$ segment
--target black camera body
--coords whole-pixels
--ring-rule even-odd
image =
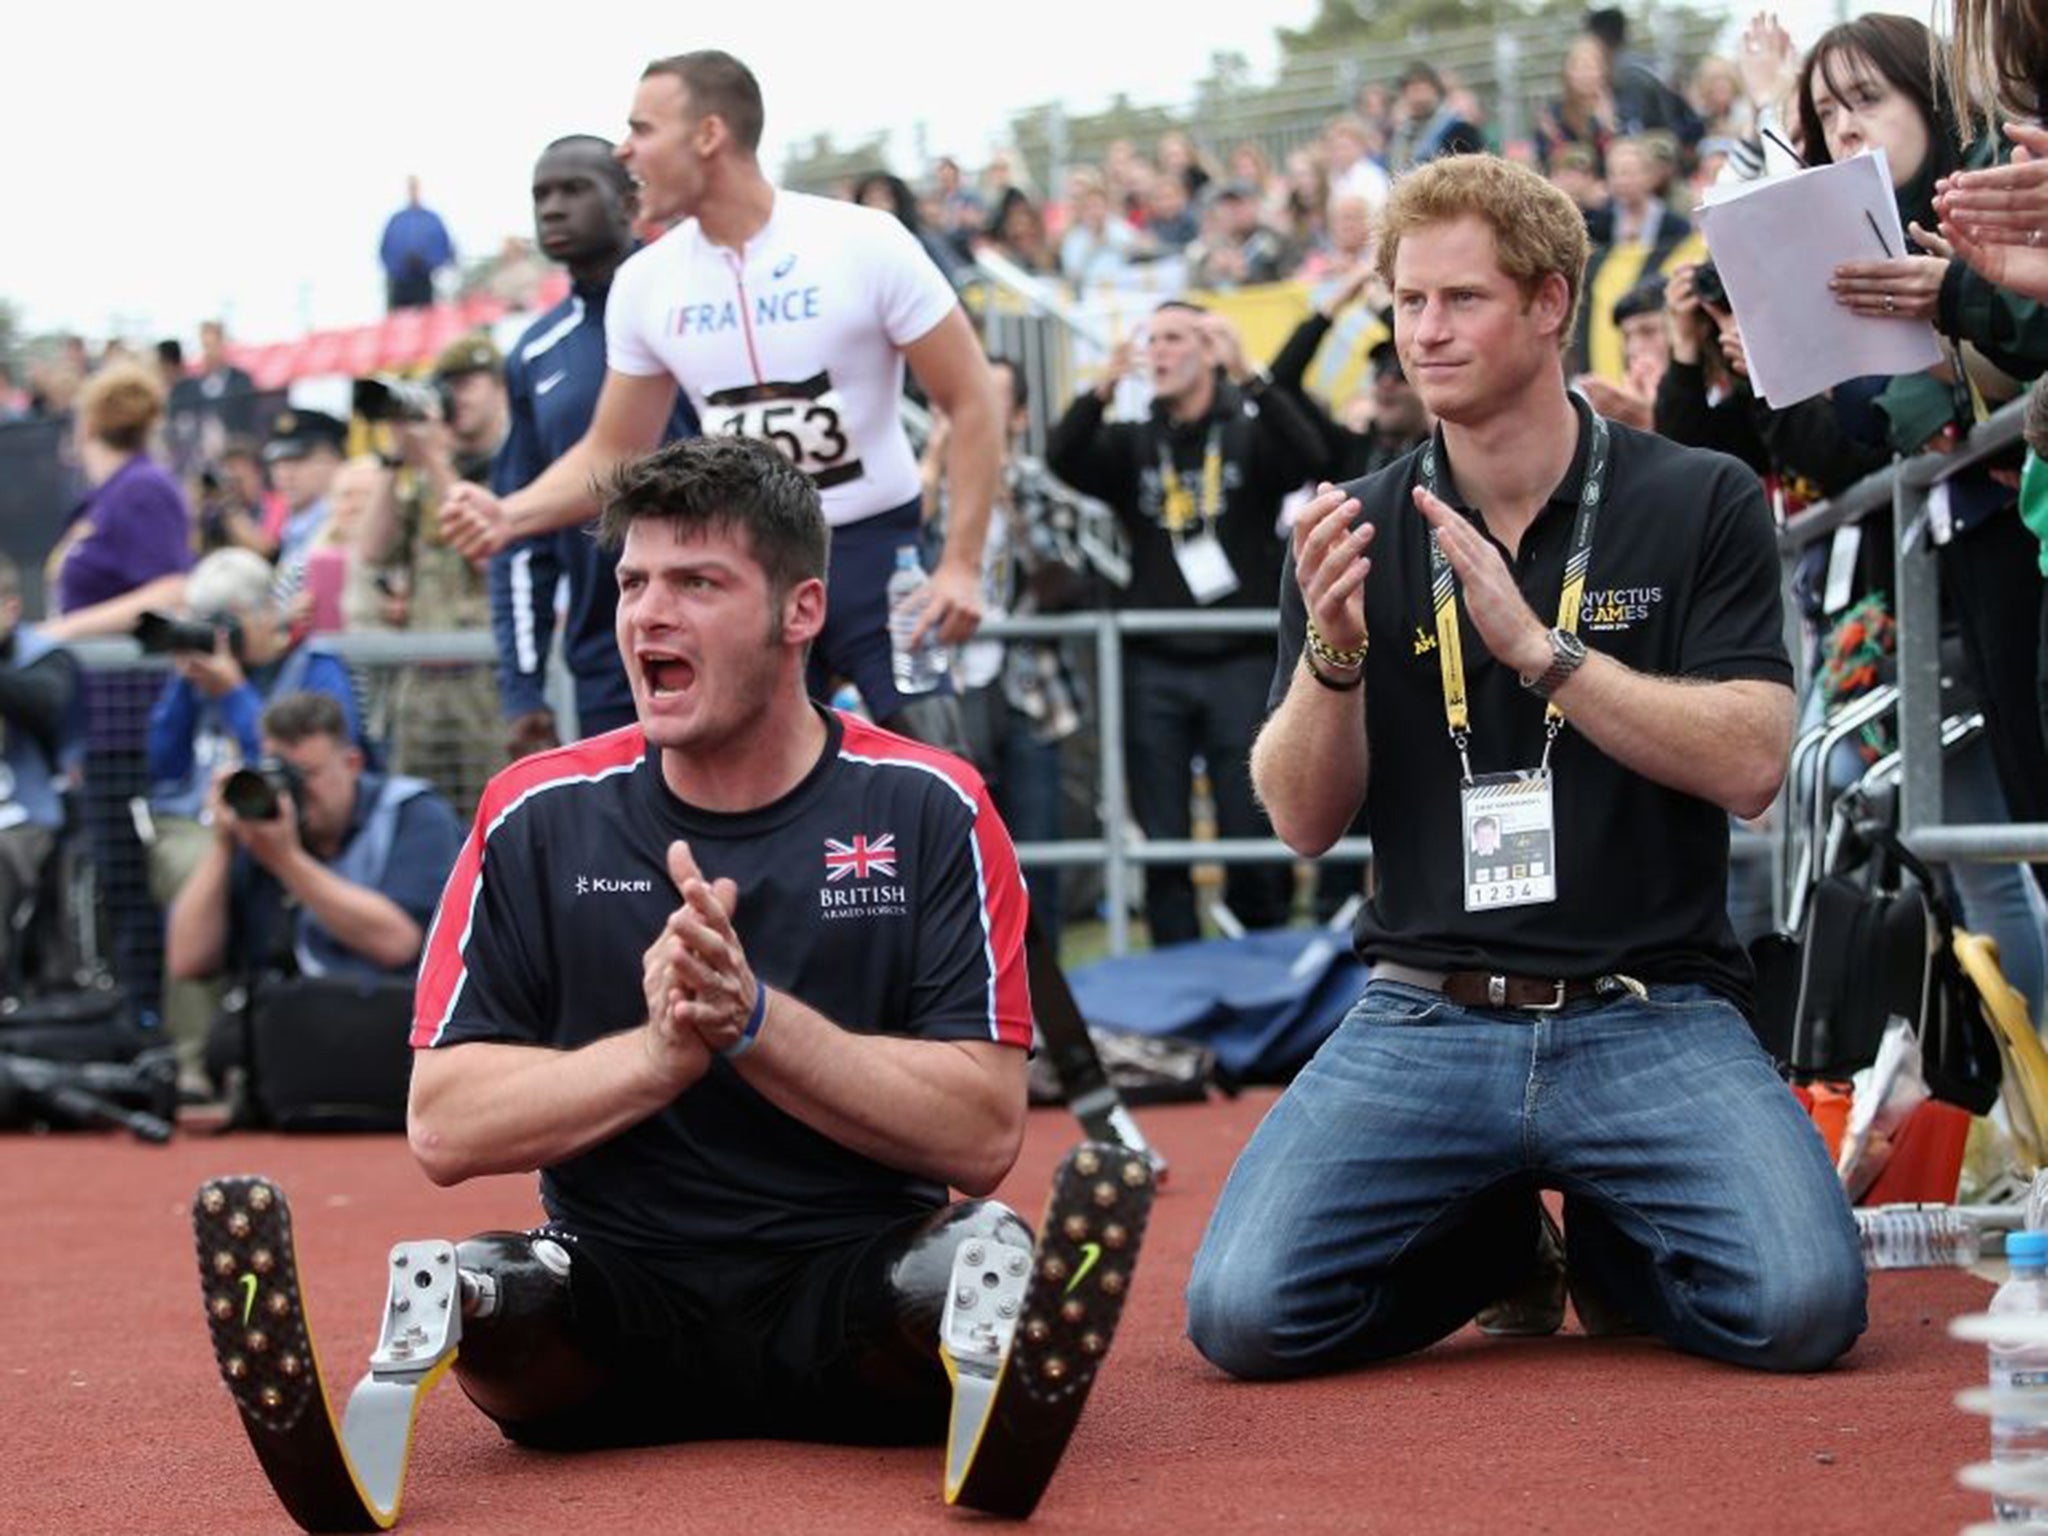
[[[1726,288],[1716,267],[1712,262],[1705,262],[1694,268],[1693,283],[1695,295],[1702,304],[1726,311],[1732,308]]]
[[[156,611],[146,611],[137,618],[132,633],[146,655],[213,654],[220,635],[225,634],[230,650],[239,660],[242,655],[243,633],[240,619],[226,614],[209,620],[183,620]]]
[[[275,820],[280,813],[283,795],[289,795],[296,806],[300,798],[303,778],[294,766],[280,757],[264,757],[254,764],[238,768],[223,781],[221,792],[223,802],[238,818],[255,821]]]
[[[352,406],[354,412],[368,422],[423,422],[449,419],[451,402],[445,385],[438,381],[426,382],[386,373],[381,373],[354,380]]]

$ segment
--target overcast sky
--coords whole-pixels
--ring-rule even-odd
[[[595,0],[569,5],[356,0],[303,10],[245,1],[60,3],[18,25],[0,97],[0,138],[10,160],[0,294],[22,307],[28,329],[191,337],[201,317],[224,314],[238,338],[258,342],[375,318],[383,308],[376,239],[412,171],[468,256],[495,249],[507,234],[531,233],[527,183],[533,157],[548,140],[570,131],[618,136],[634,82],[647,59],[696,46],[727,47],[761,77],[769,120],[763,163],[779,168],[784,146],[828,130],[843,145],[890,126],[899,169],[913,169],[912,123],[926,123],[928,149],[977,164],[1015,111],[1056,97],[1084,113],[1122,89],[1138,102],[1181,102],[1219,49],[1245,53],[1258,80],[1269,80],[1278,57],[1272,29],[1305,24],[1316,0],[1193,6],[1182,0],[890,0],[802,0],[678,8]],[[1800,0],[1779,10],[1802,40],[1834,18],[1837,0]]]

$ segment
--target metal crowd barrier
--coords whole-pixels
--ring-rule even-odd
[[[1103,873],[1106,940],[1109,953],[1123,955],[1130,949],[1130,915],[1138,900],[1142,867],[1157,864],[1226,864],[1294,860],[1298,857],[1278,839],[1145,840],[1128,812],[1124,769],[1125,707],[1122,679],[1125,636],[1167,633],[1273,634],[1278,615],[1272,610],[1182,611],[1101,611],[992,620],[981,629],[986,638],[1093,642],[1100,837],[1019,843],[1019,860],[1029,867],[1099,867]],[[393,675],[421,664],[489,665],[494,655],[488,633],[360,632],[321,637],[351,664],[375,729],[378,700],[388,692]],[[132,640],[86,642],[74,647],[84,665],[93,669],[123,669],[162,664],[144,660]],[[549,693],[560,720],[574,719],[571,690],[558,653],[552,665]],[[1345,837],[1321,857],[1325,862],[1364,863],[1373,853],[1369,838]],[[1733,845],[1737,858],[1769,858],[1771,842],[1758,834],[1738,832]],[[461,804],[452,764],[447,776],[436,774],[431,750],[421,775],[438,782]]]
[[[1900,815],[1902,840],[1924,859],[1985,861],[2048,860],[2048,823],[1945,825],[1943,818],[1939,642],[1940,590],[1936,548],[1929,513],[1929,494],[1952,475],[2007,451],[2020,441],[2027,400],[2023,396],[1975,426],[1959,449],[1901,460],[1788,520],[1780,534],[1780,553],[1788,575],[1807,546],[1889,504],[1894,514],[1897,582],[1896,607],[1899,742],[1902,756]],[[1807,648],[1802,636],[1788,633],[1795,657],[1804,657]],[[1798,622],[1788,609],[1788,625]]]

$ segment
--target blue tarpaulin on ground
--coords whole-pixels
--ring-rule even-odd
[[[1197,1041],[1214,1051],[1220,1073],[1232,1082],[1285,1082],[1314,1054],[1363,991],[1367,970],[1350,949],[1348,936],[1314,928],[1258,931],[1239,938],[1196,941],[1097,962],[1076,969],[1069,977],[1078,1007],[1092,1028]]]

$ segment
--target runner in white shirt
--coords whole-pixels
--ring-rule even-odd
[[[814,478],[833,530],[831,625],[816,647],[816,674],[851,678],[878,722],[898,721],[914,703],[895,693],[889,675],[884,588],[897,544],[918,541],[920,491],[916,463],[898,414],[905,366],[952,423],[948,534],[920,623],[951,645],[969,638],[981,620],[980,561],[1001,450],[994,382],[974,332],[950,285],[911,235],[888,214],[776,188],[757,164],[763,110],[757,81],[740,61],[706,50],[656,61],[643,72],[618,156],[639,181],[643,217],[675,226],[620,267],[607,308],[607,376],[587,435],[530,485],[501,501],[479,486],[461,487],[441,508],[449,539],[472,559],[485,558],[515,538],[584,522],[596,510],[595,490],[619,465],[658,446],[679,384],[687,391],[707,433],[730,432],[771,440]]]

